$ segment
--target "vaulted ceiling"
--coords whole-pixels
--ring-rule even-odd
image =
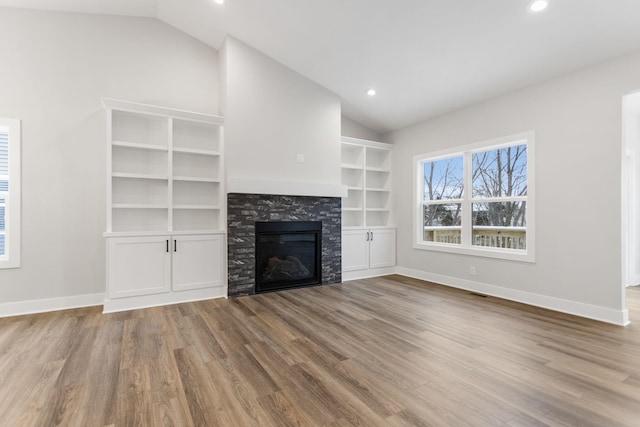
[[[392,130],[627,53],[640,48],[640,0],[550,0],[549,9],[534,15],[527,10],[528,0],[342,0],[228,0],[221,6],[210,0],[0,0],[0,6],[20,7],[93,13],[155,17],[218,49],[227,33],[232,35],[336,93],[342,100],[345,115],[381,133]],[[370,86],[377,90],[376,97],[368,97],[365,92]]]

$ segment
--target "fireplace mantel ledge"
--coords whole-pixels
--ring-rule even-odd
[[[227,183],[227,193],[256,194],[299,196],[326,197],[347,197],[347,186],[338,184],[333,184],[313,182],[273,181],[269,180],[245,178],[233,178],[229,177]]]

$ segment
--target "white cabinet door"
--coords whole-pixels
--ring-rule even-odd
[[[162,236],[154,236],[152,237],[133,237],[108,239],[108,293],[110,298],[117,298],[170,292],[171,268],[171,254],[169,250],[170,237]]]
[[[343,230],[342,235],[342,271],[346,272],[351,271],[365,270],[369,268],[369,253],[368,230]]]
[[[175,237],[171,248],[173,257],[173,291],[198,289],[223,285],[223,248],[224,240],[223,235],[185,235]]]
[[[370,239],[369,243],[370,247],[370,268],[382,268],[395,266],[396,262],[396,233],[395,229],[375,229],[370,231]]]

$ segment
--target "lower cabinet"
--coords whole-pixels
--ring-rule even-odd
[[[223,242],[222,235],[208,235],[204,236],[194,235],[192,236],[175,236],[173,242],[174,246],[172,272],[172,290],[176,291],[220,286],[223,281],[223,269],[221,264],[222,260]]]
[[[132,237],[112,238],[108,239],[107,254],[107,288],[109,298],[119,298],[168,292],[171,288],[171,254],[169,250],[170,240],[169,236],[153,236],[149,237]]]
[[[393,268],[396,264],[396,232],[395,228],[376,228],[370,229],[366,228],[364,229],[351,229],[343,230],[342,235],[342,263],[343,279],[348,280],[358,278],[375,276],[393,273]]]
[[[121,237],[107,237],[107,298],[104,312],[181,302],[192,300],[226,296],[224,254],[225,234],[192,235],[187,234]]]

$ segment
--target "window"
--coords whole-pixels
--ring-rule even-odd
[[[0,268],[14,268],[20,266],[20,147],[20,124],[18,120],[0,118]]]
[[[531,132],[524,134],[487,141],[451,150],[414,157],[416,180],[416,223],[415,248],[534,262],[533,178],[534,174],[534,136]]]

